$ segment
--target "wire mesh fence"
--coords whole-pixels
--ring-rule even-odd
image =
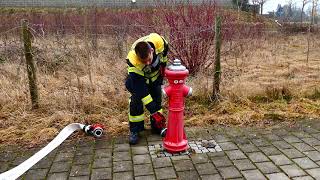
[[[29,28],[32,35],[32,53],[42,75],[39,77],[42,93],[64,97],[70,103],[65,103],[66,108],[75,109],[82,102],[84,97],[93,93],[108,94],[119,94],[119,100],[123,98],[125,93],[123,83],[126,75],[125,62],[126,54],[135,39],[151,32],[158,32],[168,40],[170,45],[170,59],[190,57],[190,61],[184,65],[191,65],[198,62],[204,63],[194,70],[195,74],[190,79],[190,83],[195,82],[199,93],[206,94],[210,92],[213,74],[212,65],[214,61],[214,22],[204,22],[198,25],[196,20],[191,18],[187,25],[179,24],[168,24],[158,27],[153,24],[145,24],[128,20],[131,15],[133,18],[140,17],[126,12],[117,18],[108,20],[104,10],[101,14],[92,9],[69,14],[64,10],[64,14],[54,12],[46,14],[45,18],[38,13],[32,13],[27,16],[29,20]],[[319,45],[319,34],[298,34],[293,36],[281,33],[278,28],[271,26],[263,26],[260,22],[240,23],[229,21],[224,21],[222,31],[224,35],[222,51],[222,85],[223,93],[230,94],[244,95],[255,89],[253,94],[261,93],[265,87],[281,87],[288,86],[301,89],[312,87],[320,80],[319,74],[319,60],[316,49]],[[24,17],[24,13],[13,16],[2,16],[2,23],[0,27],[0,62],[5,65],[0,68],[1,76],[10,81],[26,80],[20,21]],[[59,83],[54,85],[52,78],[59,79]],[[309,42],[310,52],[307,52]],[[311,54],[307,60],[307,53]]]

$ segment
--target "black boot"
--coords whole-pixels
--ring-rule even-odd
[[[139,139],[138,134],[138,132],[130,132],[129,139],[129,143],[130,145],[134,145],[138,143]]]
[[[144,130],[144,121],[140,121],[142,122],[129,122],[130,135],[129,136],[129,144],[133,145],[138,143],[139,139],[139,134],[138,134],[139,132]]]

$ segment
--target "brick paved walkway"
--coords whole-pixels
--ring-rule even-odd
[[[277,180],[286,179],[320,179],[320,120],[314,120],[313,122],[309,121],[300,122],[293,127],[279,127],[270,129],[248,128],[201,128],[187,129],[187,132],[189,141],[194,141],[208,139],[214,139],[223,151],[217,152],[197,153],[168,157],[156,157],[151,155],[148,148],[152,145],[162,144],[160,138],[145,131],[144,137],[138,145],[130,147],[127,142],[127,137],[118,137],[114,139],[101,139],[93,142],[91,138],[86,138],[78,141],[66,142],[60,147],[38,163],[20,178],[34,180],[36,179],[61,180],[67,179],[72,180],[77,179],[81,180],[94,179],[114,179],[118,180],[133,179],[141,180],[158,179],[206,179],[210,180],[219,179],[251,179],[255,180],[264,179],[273,179]],[[29,151],[17,150],[13,152],[8,151],[0,153],[0,172],[7,170],[19,164],[32,155],[37,150]]]

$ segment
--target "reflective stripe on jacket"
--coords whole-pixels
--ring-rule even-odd
[[[155,33],[150,33],[152,34],[143,37],[134,42],[129,52],[127,57],[128,63],[128,74],[131,73],[135,73],[145,77],[147,83],[153,82],[158,78],[160,74],[159,70],[160,68],[160,64],[161,64],[165,66],[168,60],[167,58],[168,48],[168,44],[166,40],[161,36],[160,35]],[[140,59],[136,54],[134,50],[136,43],[143,41],[144,41],[149,43],[155,51],[154,54],[154,58],[151,65],[146,65],[142,63]]]
[[[129,52],[127,57],[128,71],[128,76],[126,82],[126,86],[129,91],[140,99],[148,110],[152,113],[157,111],[162,107],[158,107],[151,97],[149,92],[148,87],[153,86],[159,85],[159,83],[162,83],[162,77],[160,71],[160,66],[164,67],[167,63],[168,43],[164,39],[164,38],[159,35],[155,33],[151,33],[150,35],[143,37],[139,39],[133,44],[132,48]],[[153,59],[151,65],[146,65],[142,63],[140,59],[136,54],[134,50],[136,44],[141,41],[145,41],[149,43],[154,50]],[[135,117],[131,119],[136,122],[139,118]]]

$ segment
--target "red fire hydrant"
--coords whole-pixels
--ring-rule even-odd
[[[168,125],[166,135],[163,141],[163,147],[169,152],[174,152],[172,153],[184,151],[188,149],[188,141],[184,129],[184,97],[192,95],[192,88],[185,85],[185,80],[189,73],[185,66],[182,65],[180,60],[175,59],[172,65],[168,66],[165,70],[165,77],[168,79],[169,85],[163,89],[163,94],[169,98],[169,104]]]

